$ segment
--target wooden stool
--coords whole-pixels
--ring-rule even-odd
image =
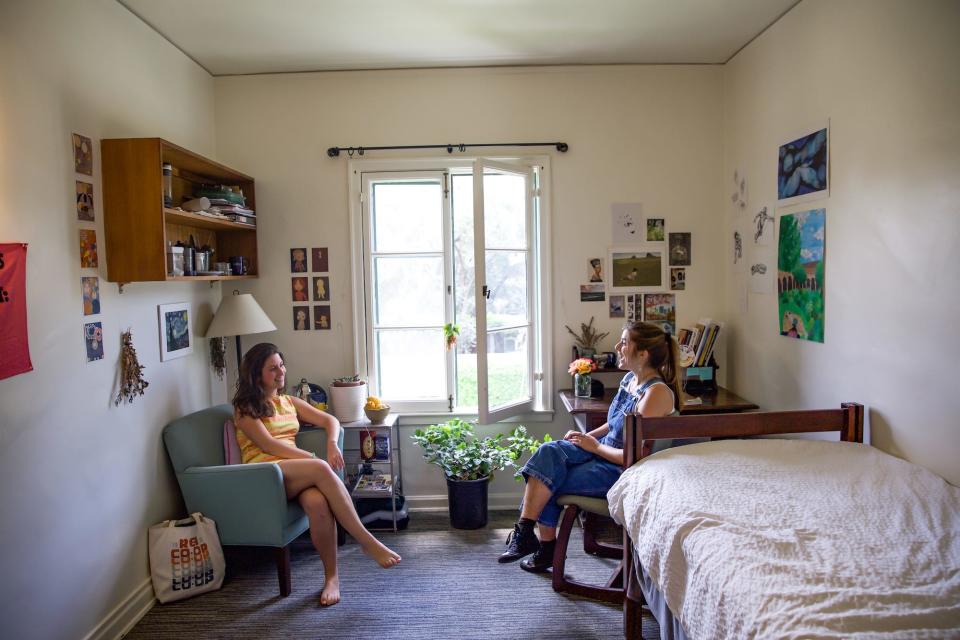
[[[621,545],[614,545],[600,542],[596,538],[597,518],[610,516],[607,499],[567,494],[558,496],[557,503],[565,508],[558,532],[552,567],[552,586],[555,591],[572,594],[617,604],[623,603],[625,595],[623,567],[623,549]],[[585,552],[604,557],[619,558],[620,562],[609,580],[603,585],[593,585],[570,579],[564,575],[567,551],[573,525],[582,510],[585,516],[583,531]]]

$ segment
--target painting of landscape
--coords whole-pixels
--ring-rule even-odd
[[[824,265],[825,243],[825,209],[820,208],[781,216],[778,252],[778,269],[777,278],[779,327],[781,335],[820,343],[824,343]]]
[[[632,251],[611,251],[611,272],[612,276],[611,285],[616,288],[629,288],[635,290],[646,290],[663,288],[664,284],[665,251],[661,248],[649,250],[640,248]]]

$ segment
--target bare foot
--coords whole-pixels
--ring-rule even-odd
[[[332,577],[326,577],[324,586],[320,598],[320,606],[331,606],[336,604],[340,601],[339,578],[336,576]]]
[[[363,547],[364,553],[374,559],[382,568],[389,568],[395,566],[401,561],[401,556],[390,549],[375,539],[373,544],[368,547]]]

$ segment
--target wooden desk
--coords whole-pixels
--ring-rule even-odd
[[[604,398],[588,398],[576,397],[571,389],[559,390],[559,396],[564,406],[571,414],[577,427],[584,432],[597,428],[606,422],[608,409],[619,387],[605,389]],[[720,386],[716,393],[704,393],[699,395],[703,402],[699,405],[687,405],[682,407],[681,414],[687,415],[731,413],[739,413],[758,409],[758,406]]]

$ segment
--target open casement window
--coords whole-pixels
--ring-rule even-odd
[[[369,380],[371,392],[388,401],[395,412],[477,414],[482,425],[550,406],[542,374],[545,369],[542,318],[546,232],[543,227],[538,193],[542,167],[484,160],[452,160],[429,163],[433,170],[408,170],[416,161],[357,161],[353,166],[353,185],[362,203],[354,224],[354,279],[358,366]],[[447,350],[443,326],[456,324],[461,332],[453,348]]]

